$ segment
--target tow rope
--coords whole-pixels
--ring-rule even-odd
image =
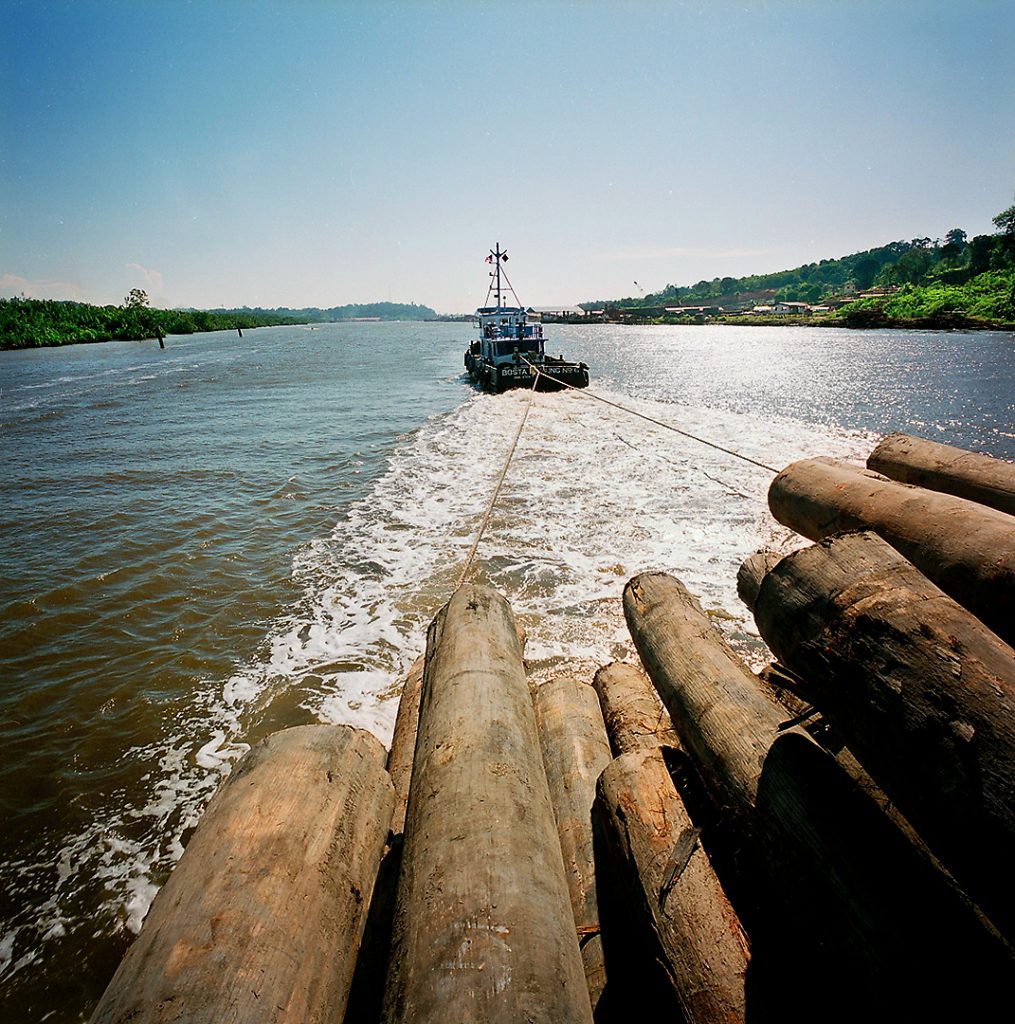
[[[646,421],[774,474],[780,470],[734,450],[712,442],[676,427],[671,424],[612,401],[586,389],[575,387],[544,372],[525,358],[519,357],[533,372],[533,383],[527,394],[527,399],[523,413],[485,511],[461,572],[454,588],[459,590],[466,580],[472,568],[479,545],[485,533],[532,406],[532,399],[540,377],[545,377],[556,384]]]

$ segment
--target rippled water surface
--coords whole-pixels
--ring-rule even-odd
[[[164,352],[151,343],[112,343],[0,355],[0,547],[4,561],[0,587],[0,979],[3,1019],[73,1021],[86,1018],[216,785],[247,746],[275,728],[315,721],[352,722],[389,739],[399,676],[421,650],[426,625],[453,587],[528,397],[479,395],[459,376],[469,325],[363,323],[170,338]],[[637,571],[658,567],[681,575],[749,659],[761,646],[735,595],[736,566],[756,545],[795,543],[766,513],[767,472],[578,395],[538,395],[472,576],[503,589],[530,634],[527,658],[537,680],[567,663],[585,671],[631,650],[619,607],[623,582]],[[1012,335],[825,331],[804,328],[630,327],[548,327],[551,348],[590,363],[597,393],[776,467],[815,453],[862,460],[883,432],[901,429],[1014,459]]]

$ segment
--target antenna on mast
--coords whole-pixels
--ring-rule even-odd
[[[502,262],[507,262],[508,254],[506,250],[501,250],[498,242],[493,250],[489,250],[489,254],[484,262],[495,264],[495,270],[490,272],[490,276],[493,280],[487,293],[487,301],[491,291],[495,291],[497,308],[501,308],[503,301],[503,290],[501,281],[502,275]],[[503,276],[508,288],[514,293],[514,290],[504,272]],[[518,301],[515,294],[516,303]]]

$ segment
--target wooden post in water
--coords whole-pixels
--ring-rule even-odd
[[[732,652],[679,581],[660,573],[647,573],[630,581],[624,592],[625,615],[644,666],[666,704],[685,747],[718,804],[739,828],[748,858],[744,869],[760,906],[739,911],[753,940],[752,972],[761,991],[776,999],[784,988],[786,949],[794,949],[794,994],[805,1006],[808,999],[820,1000],[826,1019],[856,1019],[876,1004],[881,1012],[913,1017],[923,1013],[957,1012],[974,1000],[980,1013],[1012,982],[1011,960],[975,913],[829,755],[797,727],[785,727],[785,711],[759,690],[759,682]]]
[[[384,764],[384,747],[367,732],[345,726],[304,726],[275,733],[245,755],[208,806],[182,858],[155,901],[138,939],[129,949],[92,1016],[92,1024],[161,1024],[172,1019],[197,1024],[330,1024],[343,1018],[365,918],[390,822],[394,795]]]
[[[875,449],[866,462],[869,469],[897,481],[944,492],[989,506],[1015,516],[1015,465],[992,457],[901,433],[888,435]]]
[[[871,532],[839,536],[788,556],[763,580],[754,611],[761,634],[778,657],[798,673],[810,689],[813,702],[836,727],[854,753],[963,885],[1005,932],[1015,938],[1015,891],[1009,881],[1015,858],[1015,651],[939,589],[891,547]]]
[[[541,758],[535,719],[510,606],[490,588],[467,585],[459,589],[430,626],[396,913],[392,961],[385,1001],[386,1021],[424,1024],[453,1021],[590,1024],[591,1013],[552,808]]]
[[[1015,520],[1008,515],[966,499],[897,483],[862,468],[819,457],[792,464],[777,476],[769,489],[769,506],[779,522],[816,541],[836,533],[869,528],[883,538],[955,600],[967,608],[1009,643],[1015,642]]]
[[[614,662],[600,668],[595,674],[593,684],[598,696],[613,751],[617,755],[644,749],[652,749],[665,746],[680,749],[680,740],[658,695],[645,675],[636,666],[622,662]]]
[[[596,693],[591,686],[569,675],[562,675],[540,686],[533,696],[544,766],[559,837],[574,918],[590,999],[594,1011],[606,984],[606,973],[598,910],[591,815],[597,779],[612,757]]]
[[[651,932],[657,946],[656,956],[666,973],[688,1024],[740,1022],[745,1019],[745,979],[749,957],[747,940],[703,849],[697,842],[698,833],[674,787],[659,748],[645,747],[620,756],[604,770],[598,782],[596,807],[603,820],[608,846],[619,867],[617,875],[632,917]]]

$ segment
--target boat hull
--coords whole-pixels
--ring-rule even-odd
[[[495,366],[466,352],[465,364],[472,382],[483,389],[497,393],[514,388],[531,388],[536,371],[526,363]],[[573,363],[561,360],[547,360],[539,365],[539,375],[535,390],[545,392],[563,390],[568,387],[575,388],[586,388],[589,384],[588,367],[582,363]]]

